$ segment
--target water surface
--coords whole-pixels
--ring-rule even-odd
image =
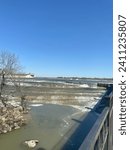
[[[28,150],[28,148],[22,143],[26,140],[33,139],[37,139],[40,141],[39,142],[36,148],[34,148],[34,150],[38,149],[40,147],[45,148],[43,149],[49,150],[53,149],[53,147],[65,134],[74,123],[74,122],[75,121],[71,120],[71,116],[78,118],[79,117],[82,115],[82,112],[78,112],[80,111],[76,109],[68,106],[64,106],[49,104],[45,104],[43,105],[37,105],[37,107],[32,107],[31,105],[31,118],[28,124],[20,129],[14,131],[9,133],[0,135],[0,149],[3,150]]]

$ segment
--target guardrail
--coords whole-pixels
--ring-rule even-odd
[[[101,113],[99,117],[96,121],[89,133],[83,142],[79,149],[80,150],[112,150],[113,148],[113,137],[112,139],[113,135],[112,136],[113,132],[113,93],[111,92],[107,97],[106,95],[104,100],[108,102],[106,106]]]

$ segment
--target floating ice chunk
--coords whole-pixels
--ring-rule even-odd
[[[30,106],[36,107],[43,106],[43,104],[30,104]]]

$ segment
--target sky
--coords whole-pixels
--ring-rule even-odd
[[[27,73],[32,73],[36,76],[44,76],[53,77],[62,76],[95,77],[112,77],[112,10],[112,0],[0,0],[0,51],[6,50],[17,55],[23,68],[23,71]]]

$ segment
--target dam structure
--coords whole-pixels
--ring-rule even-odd
[[[40,149],[51,150],[101,150],[111,150],[112,146],[112,102],[113,98],[112,94],[113,88],[112,83],[112,79],[102,78],[90,78],[68,77],[47,78],[43,78],[17,78],[15,82],[20,83],[22,92],[25,96],[27,105],[30,109],[29,114],[29,121],[27,125],[17,130],[4,134],[0,134],[0,144],[2,149],[11,150],[9,149],[18,150],[25,150],[28,148],[22,144],[24,140],[35,139],[40,140],[35,149],[36,150]],[[9,94],[10,99],[9,103],[16,105],[20,103],[20,99],[14,88],[8,78],[6,85],[5,92]]]

